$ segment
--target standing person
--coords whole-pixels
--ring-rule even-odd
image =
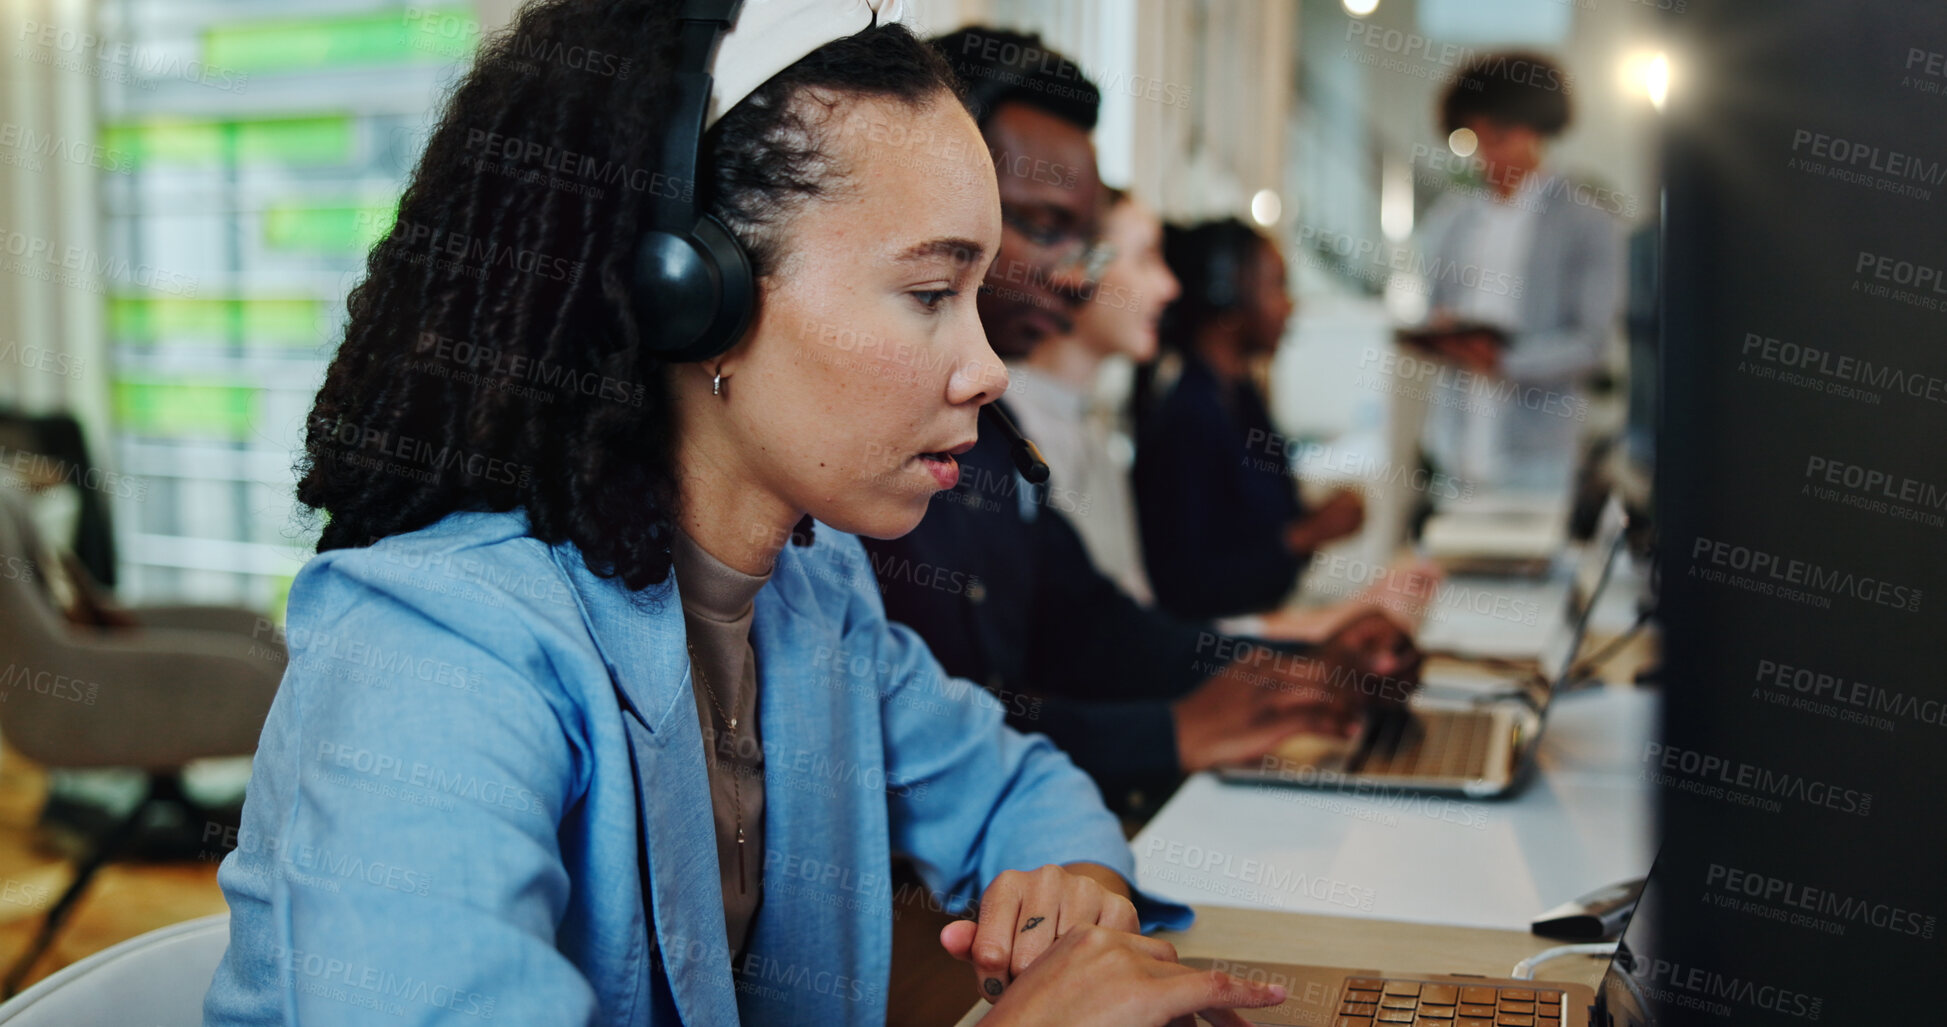
[[[1363,502],[1357,491],[1339,490],[1314,510],[1303,505],[1263,396],[1251,375],[1277,350],[1294,307],[1287,288],[1285,262],[1269,239],[1234,218],[1169,232],[1164,255],[1184,290],[1165,316],[1164,343],[1181,361],[1181,374],[1156,396],[1141,396],[1134,480],[1146,563],[1161,607],[1180,617],[1224,617],[1273,609],[1290,593],[1314,550],[1356,531],[1363,522]]]
[[[1404,634],[1383,617],[1362,618],[1298,657],[1238,643],[1208,623],[1177,619],[1143,607],[1095,568],[1068,518],[1079,498],[1058,479],[1032,486],[1018,474],[1005,439],[987,430],[973,449],[960,456],[963,472],[954,487],[937,497],[921,526],[903,537],[865,540],[891,618],[916,629],[950,673],[978,681],[999,697],[1016,727],[1047,734],[1093,776],[1113,808],[1132,816],[1148,815],[1188,772],[1255,761],[1296,732],[1348,733],[1364,703],[1401,696],[1414,677],[1417,658]],[[976,26],[934,41],[964,82],[998,180],[1003,230],[979,300],[980,320],[996,350],[1005,358],[1025,357],[1046,341],[1072,333],[1104,258],[1096,233],[1101,214],[1091,132],[1100,98],[1085,76],[1036,37]],[[1384,681],[1370,692],[1320,689],[1319,681],[1346,681],[1346,670],[1362,681]]]
[[[1005,379],[969,299],[1002,231],[992,177],[939,181],[892,144],[835,129],[849,115],[977,146],[949,70],[892,16],[851,0],[775,0],[723,5],[724,21],[679,15],[708,6],[559,0],[526,6],[510,32],[490,38],[445,111],[351,302],[348,330],[311,412],[299,498],[328,516],[318,548],[290,591],[290,661],[256,755],[238,843],[218,875],[232,911],[230,943],[205,1000],[209,1024],[432,1022],[459,1013],[516,1024],[884,1023],[891,929],[886,877],[893,849],[911,854],[931,886],[957,904],[980,895],[981,921],[950,924],[942,944],[971,962],[998,1024],[1166,1024],[1197,1011],[1275,1003],[1283,992],[1189,970],[1138,926],[1186,924],[1188,911],[1133,892],[1128,847],[1085,777],[1044,740],[1012,732],[973,686],[949,681],[917,636],[886,621],[853,532],[894,537],[917,523]],[[806,326],[842,324],[931,358],[926,374],[895,376],[890,352],[833,365]],[[512,161],[575,153],[593,170],[623,169],[601,189],[477,160],[479,144]],[[611,53],[631,74],[606,64],[543,55]]]
[[[1473,139],[1476,179],[1441,197],[1427,214],[1417,245],[1428,305],[1426,323],[1404,337],[1422,351],[1480,377],[1463,383],[1455,377],[1429,411],[1425,444],[1436,462],[1455,475],[1490,485],[1567,488],[1587,407],[1582,384],[1606,360],[1624,298],[1624,243],[1613,216],[1623,205],[1613,192],[1590,189],[1548,165],[1548,148],[1571,124],[1570,79],[1553,61],[1530,53],[1484,55],[1464,68],[1442,97],[1441,130]]]

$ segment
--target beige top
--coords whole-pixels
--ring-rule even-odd
[[[756,659],[750,639],[755,597],[770,575],[750,576],[719,561],[679,529],[672,544],[672,561],[682,605],[690,654],[694,695],[703,736],[725,909],[726,933],[733,958],[741,955],[761,899],[764,840],[764,760],[758,728]]]

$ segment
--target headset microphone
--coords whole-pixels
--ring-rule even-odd
[[[1024,436],[997,403],[988,403],[983,408],[983,413],[988,414],[1009,444],[1012,461],[1023,477],[1031,484],[1043,484],[1050,478],[1050,470],[1035,444]]]

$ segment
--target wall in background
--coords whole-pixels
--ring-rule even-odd
[[[0,0],[0,404],[35,413],[62,410],[74,412],[100,438],[108,422],[108,370],[103,346],[101,284],[91,270],[103,266],[95,177],[115,161],[97,149],[95,106],[98,79],[83,62],[79,39],[54,37],[49,47],[38,43],[43,27],[90,25],[91,0]]]
[[[115,501],[131,597],[275,603],[310,549],[310,525],[296,513],[291,470],[300,428],[370,242],[382,232],[444,88],[459,76],[480,37],[507,24],[518,1],[277,0],[0,0],[5,90],[0,102],[0,259],[0,403],[77,412],[107,468],[133,473],[141,491]],[[1106,181],[1128,185],[1172,219],[1249,214],[1252,195],[1266,189],[1282,200],[1268,227],[1292,254],[1305,224],[1379,237],[1382,183],[1404,174],[1416,213],[1434,193],[1411,169],[1412,146],[1438,144],[1430,115],[1437,79],[1354,59],[1371,51],[1337,0],[914,0],[914,27],[929,36],[977,21],[1036,31],[1076,60],[1105,93],[1097,144]],[[1583,83],[1581,124],[1560,147],[1563,163],[1593,171],[1649,207],[1648,107],[1620,86],[1616,64],[1641,35],[1639,4],[1573,5],[1562,52]],[[1323,334],[1299,320],[1277,374],[1282,410],[1316,411],[1309,428],[1328,433],[1351,414],[1305,388],[1323,379],[1306,361],[1312,349],[1347,345],[1345,311],[1308,300]],[[1424,34],[1416,0],[1382,0],[1370,26]],[[1360,325],[1361,290],[1295,266],[1300,293],[1346,295]],[[1476,0],[1480,9],[1537,0]]]

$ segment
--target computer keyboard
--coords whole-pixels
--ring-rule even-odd
[[[1390,1024],[1437,1025],[1441,1027],[1559,1027],[1563,1022],[1563,991],[1490,985],[1477,986],[1393,979],[1349,978],[1333,1027],[1383,1027]]]
[[[1434,777],[1472,777],[1481,774],[1495,731],[1495,718],[1490,712],[1475,710],[1432,710],[1417,712],[1409,718],[1401,718],[1387,736],[1380,738],[1366,755],[1359,769],[1366,773],[1394,776]]]

